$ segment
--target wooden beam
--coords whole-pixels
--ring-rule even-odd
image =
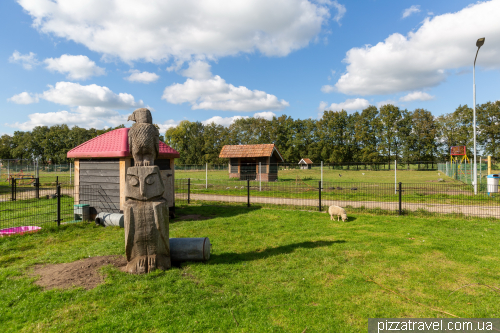
[[[80,170],[79,159],[75,159],[74,162],[74,178],[75,198],[75,204],[79,204],[80,176]]]
[[[176,159],[172,158],[170,160],[170,166],[172,174],[171,179],[172,177],[172,185],[173,183],[172,190],[172,201],[174,208],[175,206],[175,160]]]
[[[120,210],[124,210],[125,199],[126,177],[126,173],[127,169],[131,166],[131,158],[120,158],[119,163],[119,175],[120,191],[119,189],[120,197]]]

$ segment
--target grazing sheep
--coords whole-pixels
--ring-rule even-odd
[[[347,220],[348,219],[346,213],[344,209],[338,206],[331,205],[333,206],[330,206],[328,211],[332,220],[334,219],[334,215],[336,215],[339,222],[339,217],[341,217],[343,222]]]

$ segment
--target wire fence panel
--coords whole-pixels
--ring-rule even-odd
[[[49,224],[70,222],[75,220],[75,204],[81,204],[88,205],[89,208],[97,206],[103,199],[99,197],[100,185],[84,185],[76,187],[62,186],[61,185],[49,187],[43,186],[36,186],[31,188],[14,186],[10,185],[7,190],[4,186],[0,186],[0,229],[24,226],[41,226]],[[93,218],[90,214],[88,218]]]
[[[211,181],[207,183],[203,180],[183,179],[176,179],[175,183],[176,202],[181,203],[189,203],[198,202],[215,205],[255,205],[263,207],[273,207],[282,206],[291,209],[316,210],[326,211],[332,205],[353,209],[372,210],[382,210],[394,214],[418,215],[427,214],[453,214],[468,217],[493,217],[500,218],[500,199],[497,188],[491,189],[492,193],[480,192],[475,196],[473,186],[465,184],[438,184],[406,183],[392,184],[329,182],[317,182],[317,185],[303,182],[274,182],[244,181],[237,182],[231,181]]]

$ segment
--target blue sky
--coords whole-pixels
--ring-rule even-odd
[[[472,105],[472,67],[478,38],[487,37],[480,51],[476,68],[477,104],[498,100],[500,83],[500,0],[477,2],[459,0],[449,1],[412,1],[252,0],[181,0],[177,1],[59,0],[3,0],[0,5],[1,38],[0,61],[0,100],[2,119],[0,134],[10,134],[18,130],[31,130],[34,126],[66,123],[70,126],[102,128],[126,123],[127,116],[137,107],[149,107],[153,112],[153,119],[164,131],[183,120],[220,123],[226,126],[239,117],[270,117],[285,114],[296,119],[319,118],[323,110],[362,110],[368,106],[392,103],[409,110],[425,108],[436,116],[452,112],[460,105]]]

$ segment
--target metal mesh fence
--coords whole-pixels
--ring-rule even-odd
[[[470,160],[469,162],[457,163],[453,162],[453,163],[450,162],[438,163],[438,171],[443,172],[443,174],[451,178],[462,182],[466,184],[472,184],[473,180],[473,172],[474,174],[473,162]],[[487,175],[487,164],[482,162],[476,162],[477,172],[477,179],[478,188],[484,190],[486,187],[486,179],[483,178]]]
[[[69,222],[75,220],[75,204],[89,205],[89,207],[94,207],[103,199],[99,197],[100,185],[88,185],[75,187],[56,185],[58,186],[36,186],[31,188],[25,187],[18,187],[14,184],[8,187],[0,186],[0,229],[10,228],[22,226],[39,226]]]
[[[313,184],[302,182],[264,182],[260,183],[256,181],[210,181],[187,179],[177,179],[175,183],[176,203],[200,203],[212,205],[256,205],[264,207],[274,207],[281,206],[290,209],[315,210],[327,210],[330,204],[355,210],[376,210],[394,214],[418,215],[427,214],[450,214],[461,215],[465,217],[493,217],[500,218],[500,198],[497,187],[488,189],[492,192],[481,191],[475,196],[472,185],[462,184],[418,184],[404,183],[394,184],[327,182]]]
[[[11,159],[0,160],[0,186],[4,186],[10,184],[12,178],[16,178],[19,186],[27,185],[28,186],[33,184],[34,179],[38,177],[41,185],[44,186],[56,186],[58,182],[60,184],[74,185],[74,166],[72,163],[64,164],[40,164],[36,161]]]

